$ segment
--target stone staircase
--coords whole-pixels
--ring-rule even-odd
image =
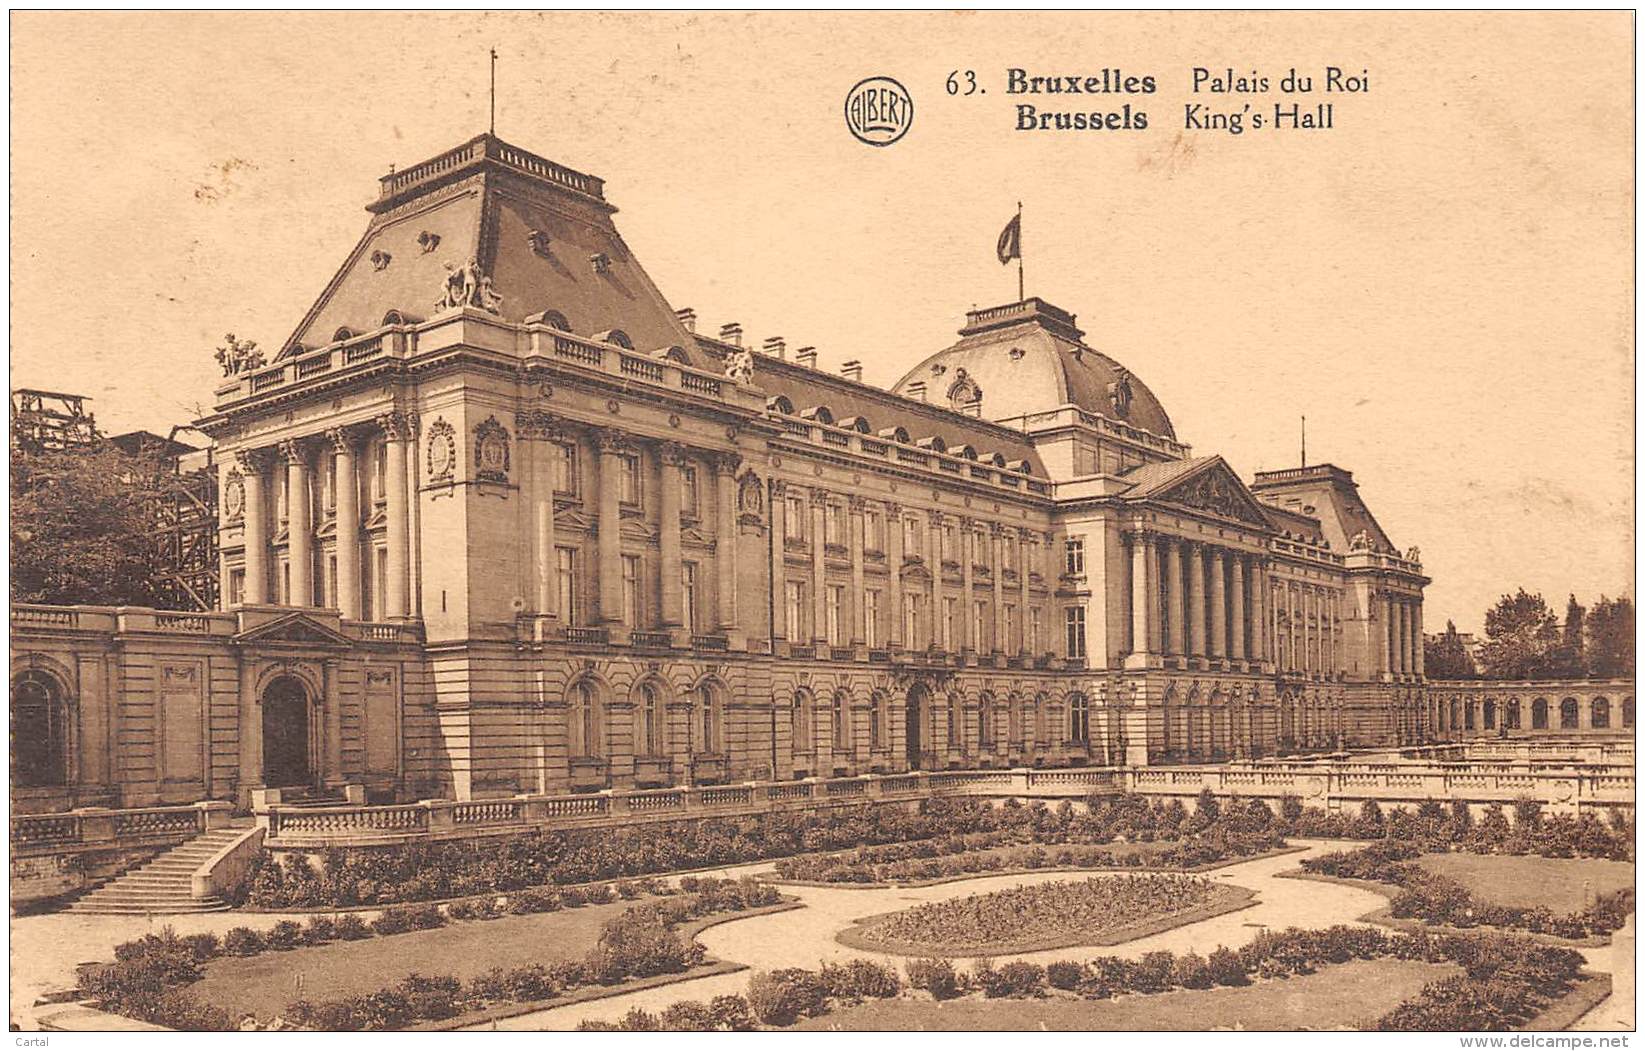
[[[125,873],[74,901],[67,910],[72,913],[136,915],[190,913],[223,911],[231,906],[217,897],[195,899],[192,892],[192,876],[201,865],[247,831],[241,827],[228,827],[207,832],[162,853],[152,860]]]

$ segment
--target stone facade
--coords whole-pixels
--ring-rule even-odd
[[[756,354],[733,323],[711,339],[664,300],[616,232],[602,181],[484,136],[384,179],[365,236],[271,363],[227,363],[213,413],[199,423],[215,440],[220,465],[222,612],[182,631],[158,628],[154,612],[69,610],[73,625],[13,618],[14,669],[47,668],[74,734],[57,786],[76,802],[238,798],[269,784],[318,789],[362,781],[376,795],[470,799],[511,794],[976,766],[1162,763],[1419,742],[1435,730],[1422,679],[1421,561],[1388,541],[1346,471],[1327,465],[1260,474],[1248,485],[1218,456],[1193,456],[1150,391],[1123,366],[1088,346],[1072,315],[1038,299],[970,312],[955,345],[925,360],[889,391],[816,369],[816,352],[769,337]],[[160,683],[173,663],[197,669],[193,702]],[[199,733],[172,741],[155,711],[188,713]]]
[[[1430,722],[1439,740],[1462,740],[1485,737],[1631,735],[1634,727],[1634,682],[1629,680],[1473,681],[1435,681],[1429,685]]]

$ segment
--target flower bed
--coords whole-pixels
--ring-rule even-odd
[[[859,949],[929,956],[975,956],[1039,951],[1076,945],[1113,944],[1245,906],[1253,897],[1251,891],[1177,873],[1097,877],[1079,881],[1052,881],[926,904],[866,919],[838,935],[840,942]]]
[[[1579,979],[1582,957],[1576,952],[1506,935],[1441,935],[1396,933],[1340,925],[1326,929],[1263,932],[1238,951],[1220,946],[1208,956],[1157,951],[1135,960],[1109,956],[1088,962],[1060,961],[1044,966],[1021,961],[998,966],[981,959],[967,972],[959,972],[944,958],[908,961],[906,990],[892,993],[890,981],[875,982],[875,993],[842,992],[837,976],[851,967],[876,968],[864,960],[819,972],[791,969],[755,974],[746,1002],[756,1021],[768,1027],[784,1027],[881,996],[914,995],[938,1000],[1073,997],[1095,1000],[1283,980],[1354,960],[1396,960],[1451,964],[1463,969],[1460,976],[1430,983],[1420,993],[1372,1023],[1375,1029],[1387,1031],[1498,1031],[1520,1028],[1566,995]],[[673,1007],[659,1015],[632,1011],[620,1022],[586,1024],[581,1028],[609,1030],[667,1029],[666,1019],[697,1016],[697,1006],[677,1013]]]
[[[1389,912],[1395,919],[1416,919],[1444,926],[1466,928],[1481,926],[1497,927],[1575,940],[1607,935],[1619,928],[1634,909],[1634,894],[1631,888],[1600,896],[1592,905],[1581,911],[1559,916],[1544,907],[1527,908],[1496,904],[1481,900],[1456,881],[1431,871],[1414,862],[1424,852],[1417,845],[1387,840],[1350,852],[1336,852],[1302,861],[1303,872],[1337,878],[1369,881],[1399,888],[1391,897]]]
[[[1425,801],[1413,809],[1397,807],[1385,811],[1374,801],[1365,802],[1357,815],[1302,807],[1299,800],[1287,799],[1281,808],[1281,828],[1288,834],[1318,838],[1380,839],[1389,838],[1418,845],[1431,852],[1459,851],[1471,853],[1603,858],[1613,860],[1633,860],[1634,834],[1632,812],[1612,809],[1605,822],[1590,812],[1579,815],[1544,815],[1538,802],[1526,799],[1513,804],[1513,822],[1501,804],[1490,804],[1476,820],[1466,802],[1457,801],[1447,808],[1437,801]]]
[[[682,972],[702,962],[703,948],[675,928],[692,919],[772,907],[782,900],[774,887],[754,880],[704,880],[682,879],[682,893],[631,907],[603,926],[597,946],[582,959],[496,971],[465,984],[449,976],[410,976],[396,986],[372,994],[316,1003],[300,1001],[289,1007],[283,1025],[324,1029],[396,1029],[417,1021],[439,1020],[521,996],[539,1000],[584,985],[612,985],[626,980]],[[81,991],[109,1011],[178,1030],[227,1029],[232,1021],[221,1008],[200,1003],[186,988],[201,976],[204,963],[220,955],[248,956],[334,941],[388,936],[443,926],[454,919],[485,920],[512,914],[552,911],[587,903],[589,893],[579,890],[570,900],[555,890],[536,890],[451,904],[398,906],[386,910],[368,925],[355,915],[311,917],[306,925],[284,920],[267,932],[235,927],[220,941],[209,933],[180,938],[169,930],[117,946],[115,963],[83,966],[80,973]]]

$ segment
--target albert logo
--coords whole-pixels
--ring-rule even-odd
[[[848,129],[859,141],[879,148],[890,145],[906,135],[913,121],[913,102],[908,92],[897,80],[887,77],[877,76],[862,80],[852,87],[845,100],[844,113]]]

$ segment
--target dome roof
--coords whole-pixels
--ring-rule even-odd
[[[926,400],[997,420],[1048,411],[1067,403],[1175,441],[1176,437],[1167,413],[1153,393],[1121,364],[1085,345],[1073,315],[1035,297],[1022,302],[970,312],[957,344],[924,360],[894,385],[895,393],[916,397],[923,382]]]

